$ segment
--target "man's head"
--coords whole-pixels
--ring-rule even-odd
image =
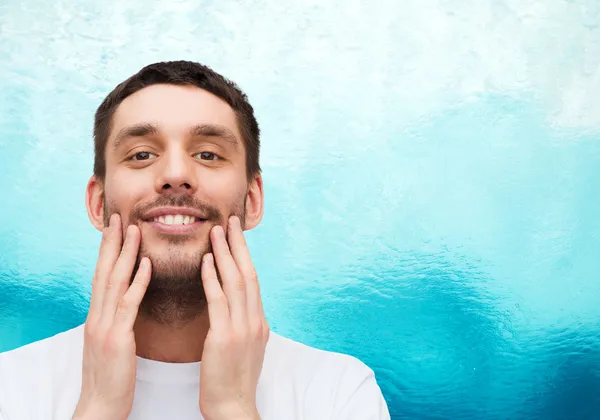
[[[117,86],[106,98],[96,112],[94,128],[95,159],[94,174],[88,183],[86,204],[91,222],[100,230],[107,224],[111,214],[117,211],[121,216],[124,228],[131,223],[140,227],[141,241],[138,263],[144,255],[152,260],[152,278],[140,310],[148,316],[162,322],[185,322],[203,311],[206,303],[200,275],[201,257],[211,250],[209,231],[216,223],[226,227],[230,215],[238,215],[245,230],[252,229],[260,222],[263,212],[263,190],[259,162],[259,129],[251,106],[237,86],[205,66],[195,63],[181,62],[153,63]]]

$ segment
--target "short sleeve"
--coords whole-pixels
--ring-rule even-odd
[[[365,370],[362,380],[358,382],[350,396],[344,405],[339,409],[334,418],[336,420],[390,420],[390,416],[387,404],[385,400],[382,392],[376,380],[374,372],[370,368]]]

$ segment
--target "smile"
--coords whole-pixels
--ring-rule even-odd
[[[157,222],[162,224],[171,225],[187,225],[195,223],[197,217],[188,215],[176,214],[171,215],[163,215],[156,217],[151,220],[153,222]]]
[[[179,222],[179,223],[173,220],[168,220],[165,218],[162,222],[160,217],[147,222],[154,231],[170,235],[189,235],[194,233],[204,225],[205,220],[201,219],[192,221],[188,220],[188,223]]]
[[[194,233],[208,221],[203,217],[207,217],[196,209],[183,207],[163,207],[153,209],[143,217],[143,220],[150,225],[152,229],[160,233],[174,235],[188,235]]]
[[[164,217],[163,216],[152,219],[147,222],[153,230],[160,233],[172,235],[189,235],[195,233],[198,229],[204,225],[205,219],[196,219],[193,217],[188,217],[187,221],[180,215],[169,215]]]

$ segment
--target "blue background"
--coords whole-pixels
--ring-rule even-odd
[[[135,0],[130,2],[5,0],[0,6],[0,212],[0,352],[73,328],[85,319],[100,236],[88,221],[84,204],[85,185],[93,167],[92,128],[94,110],[114,86],[150,62],[177,59],[200,61],[235,81],[247,92],[261,126],[266,209],[262,225],[246,234],[261,283],[267,316],[274,331],[313,346],[355,355],[375,370],[394,419],[600,419],[600,3],[594,0],[444,0],[370,1],[265,0],[260,2]]]

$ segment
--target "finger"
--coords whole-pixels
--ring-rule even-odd
[[[216,330],[225,330],[230,322],[230,314],[228,301],[222,289],[218,279],[213,256],[211,253],[207,253],[203,258],[201,266],[201,277],[206,297],[210,323],[210,328]]]
[[[121,300],[118,306],[115,317],[115,324],[127,331],[132,330],[139,311],[139,307],[145,294],[151,278],[151,263],[148,257],[144,257],[141,261],[133,281]]]
[[[247,311],[246,316],[248,320],[261,323],[263,315],[259,282],[243,232],[239,218],[236,216],[232,216],[229,221],[229,231],[228,236],[231,253],[242,276],[245,282]]]
[[[230,314],[232,322],[238,327],[247,323],[246,292],[246,288],[244,280],[237,267],[236,263],[231,254],[223,229],[219,224],[211,230],[212,240],[212,245],[214,253],[214,258],[216,262],[216,267],[221,276],[223,286],[222,288],[228,301]]]
[[[140,240],[140,235],[139,228],[134,225],[128,225],[125,240],[120,254],[109,279],[102,310],[102,318],[106,317],[105,322],[113,323],[115,313],[120,300],[125,293],[129,286],[136,260],[138,252]]]
[[[263,336],[268,342],[269,338],[270,332],[270,327],[263,308],[263,303],[261,298],[260,303],[260,310],[259,310],[262,315],[262,328]]]
[[[99,255],[92,283],[92,293],[88,318],[92,317],[96,318],[100,316],[108,280],[121,250],[122,238],[119,215],[115,213],[110,217],[109,226],[104,228],[99,251]]]

